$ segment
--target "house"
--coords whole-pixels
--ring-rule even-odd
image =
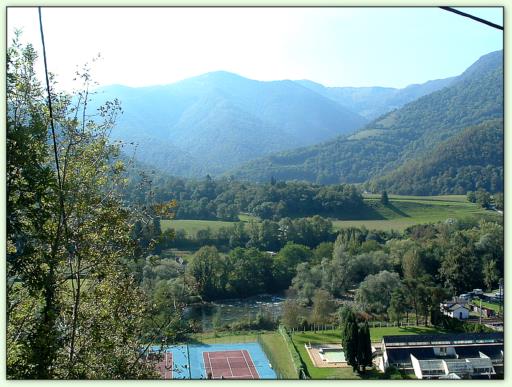
[[[384,372],[390,366],[396,367],[404,372],[414,374],[419,379],[455,379],[460,378],[464,379],[475,378],[498,378],[503,376],[504,350],[504,333],[461,333],[459,334],[407,335],[403,336],[384,336],[382,343],[382,360],[378,367]]]
[[[440,304],[440,310],[444,315],[461,320],[469,319],[469,309],[465,306],[464,306],[457,302],[449,301],[445,301]]]

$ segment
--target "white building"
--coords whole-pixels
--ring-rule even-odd
[[[464,320],[469,318],[469,309],[465,306],[462,305],[458,303],[450,302],[444,302],[440,304],[440,309],[443,314],[452,318],[455,318],[460,320]]]
[[[503,333],[457,333],[452,334],[413,335],[397,336],[384,336],[382,344],[382,360],[378,367],[383,371],[392,366],[406,373],[414,374],[419,379],[495,378],[503,378],[504,344]]]

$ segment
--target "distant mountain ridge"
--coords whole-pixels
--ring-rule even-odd
[[[278,81],[264,82],[252,80],[227,72],[212,72],[169,85],[137,88],[133,88],[116,85],[99,89],[93,100],[93,106],[114,98],[121,100],[124,113],[112,133],[112,138],[138,142],[136,157],[144,162],[175,176],[196,176],[222,173],[247,161],[273,152],[321,142],[341,134],[350,133],[367,123],[366,119],[331,100],[292,81]]]
[[[368,119],[374,119],[392,110],[397,109],[414,100],[450,85],[457,77],[448,78],[428,81],[422,84],[413,84],[401,89],[381,87],[326,87],[322,85],[311,81],[305,80],[295,81],[298,83],[313,90],[318,93],[325,96]]]
[[[278,153],[250,162],[236,170],[230,172],[235,178],[263,181],[267,181],[272,177],[281,180],[299,179],[325,184],[338,183],[364,183],[383,177],[411,161],[424,159],[441,144],[471,126],[482,124],[489,120],[503,118],[503,51],[497,51],[483,56],[458,77],[450,81],[448,86],[422,97],[376,119],[351,135],[344,135],[317,145]],[[385,179],[380,182],[379,187],[386,188]]]

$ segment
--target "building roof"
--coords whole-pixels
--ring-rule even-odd
[[[427,360],[433,360],[437,358],[434,352],[433,348],[391,348],[386,350],[389,363],[396,363],[394,364],[402,363],[411,363],[411,353],[416,359]]]
[[[455,304],[450,307],[449,306],[449,310],[453,311],[463,308],[461,309],[465,309],[469,311],[466,307],[457,303],[458,304]]]
[[[429,360],[418,360],[419,365],[422,371],[431,371],[440,370],[444,371],[445,370],[443,360],[437,359],[433,359]]]
[[[398,335],[384,336],[383,340],[386,346],[409,345],[409,346],[430,345],[445,345],[468,344],[477,343],[481,344],[486,343],[503,343],[504,339],[503,332],[493,332],[491,333],[464,333],[442,334],[414,335]]]
[[[480,352],[481,352],[493,360],[502,359],[503,359],[504,346],[502,345],[488,345],[480,347]]]
[[[461,378],[459,376],[454,373],[448,373],[450,374],[440,376],[439,379],[445,379],[460,380]]]
[[[445,360],[447,367],[449,373],[454,373],[459,375],[462,374],[469,373],[472,371],[471,368],[470,363],[464,359],[462,360]]]
[[[446,304],[442,304],[443,309],[446,310],[454,311],[461,308],[465,309],[469,311],[469,310],[466,306],[459,303],[444,303]]]

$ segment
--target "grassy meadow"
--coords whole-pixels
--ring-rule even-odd
[[[198,230],[210,228],[212,231],[217,230],[222,227],[229,227],[233,225],[233,222],[223,221],[196,220],[195,220],[161,220],[161,227],[162,231],[172,228],[178,230],[183,230],[189,235],[195,236]]]
[[[335,229],[364,226],[369,229],[402,231],[408,227],[417,224],[423,224],[434,223],[451,218],[456,219],[479,218],[483,217],[498,218],[502,216],[498,214],[482,208],[478,205],[467,201],[464,195],[418,196],[411,196],[389,195],[389,205],[383,205],[380,201],[380,195],[365,195],[365,201],[369,208],[368,213],[364,215],[364,219],[333,220],[333,225]]]
[[[465,195],[415,196],[389,195],[390,204],[386,205],[380,204],[380,195],[370,194],[364,197],[368,207],[364,213],[354,215],[347,219],[332,219],[334,228],[338,230],[342,228],[364,226],[369,229],[402,231],[406,228],[413,225],[439,222],[451,218],[457,219],[478,218],[484,217],[494,219],[498,219],[503,216],[495,212],[483,209],[476,204],[467,201]],[[184,230],[189,236],[195,236],[198,230],[210,228],[213,232],[222,227],[231,227],[234,222],[222,221],[198,220],[161,220],[162,231],[171,228]],[[259,221],[259,219],[247,214],[242,214],[238,217],[243,222]]]

